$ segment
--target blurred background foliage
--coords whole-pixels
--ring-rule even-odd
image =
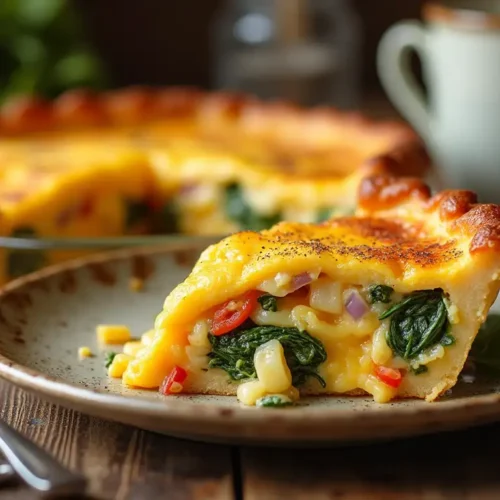
[[[27,94],[37,94],[50,98],[67,89],[84,86],[97,89],[106,87],[108,82],[101,62],[86,40],[75,3],[64,0],[0,0],[0,102],[14,95]]]
[[[0,0],[0,103],[11,94],[39,93],[51,97],[69,88],[84,86],[98,89],[131,85],[193,85],[211,88],[213,64],[210,38],[215,15],[227,0],[140,0]],[[418,18],[423,0],[385,0],[378,2],[363,0],[348,0],[359,14],[363,28],[363,34],[361,75],[363,98],[383,95],[376,75],[375,52],[379,39],[388,27],[402,18]]]

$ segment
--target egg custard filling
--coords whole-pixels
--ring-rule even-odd
[[[387,402],[395,396],[405,377],[415,377],[427,372],[434,361],[443,358],[446,348],[453,346],[452,323],[445,294],[442,290],[425,290],[403,295],[386,285],[356,286],[343,284],[315,271],[288,278],[279,275],[273,280],[266,280],[259,287],[221,305],[208,318],[197,320],[188,338],[187,355],[187,369],[190,373],[203,372],[203,378],[228,376],[231,381],[240,383],[237,389],[238,400],[248,405],[277,406],[291,404],[299,398],[299,392],[356,393],[361,390],[372,395],[377,402]],[[275,281],[285,282],[287,287],[268,286]],[[271,288],[272,294],[261,290]]]
[[[476,335],[500,289],[500,206],[478,204],[473,193],[466,191],[444,191],[431,197],[429,188],[418,179],[375,176],[362,181],[355,216],[337,217],[319,224],[281,222],[269,230],[239,232],[205,249],[189,276],[169,294],[155,323],[151,342],[130,359],[123,373],[123,382],[130,386],[159,389],[165,394],[176,392],[237,395],[239,400],[247,405],[280,406],[292,404],[302,394],[372,395],[376,402],[386,402],[396,398],[415,397],[433,401],[455,384]]]

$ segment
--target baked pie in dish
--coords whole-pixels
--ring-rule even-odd
[[[120,358],[125,385],[143,388],[158,388],[166,394],[176,392],[238,395],[239,400],[249,405],[276,406],[292,403],[300,394],[371,394],[378,403],[401,397],[415,397],[433,401],[455,384],[475,337],[500,289],[500,205],[478,204],[474,193],[467,191],[444,191],[431,196],[428,186],[419,179],[381,175],[368,177],[361,181],[356,212],[350,216],[340,216],[321,223],[280,222],[269,230],[238,232],[205,249],[189,276],[168,295],[154,325],[154,332],[146,334],[142,347],[126,359]]]
[[[72,90],[50,103],[28,98],[5,105],[0,113],[0,234],[4,236],[62,237],[95,237],[150,233],[172,233],[222,235],[245,229],[259,230],[268,228],[280,221],[318,222],[334,215],[350,213],[355,205],[357,188],[364,177],[378,173],[424,175],[430,163],[419,138],[405,124],[372,121],[358,114],[338,112],[327,108],[305,109],[285,103],[265,103],[250,97],[225,93],[207,93],[187,88],[148,89],[131,88],[100,94]],[[75,256],[75,252],[26,253],[9,250],[0,256],[0,282],[52,263]]]

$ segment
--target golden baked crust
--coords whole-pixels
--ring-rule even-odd
[[[292,277],[314,272],[347,286],[365,290],[376,284],[389,285],[400,298],[419,290],[431,291],[441,290],[449,301],[449,319],[455,343],[442,352],[432,363],[428,373],[406,376],[396,396],[434,399],[455,384],[475,336],[498,292],[500,285],[500,206],[478,204],[474,194],[468,191],[444,191],[432,196],[427,185],[417,179],[386,176],[373,176],[363,180],[360,186],[359,204],[355,216],[334,218],[319,224],[281,222],[269,230],[258,232],[246,231],[235,234],[208,248],[203,252],[188,278],[170,293],[155,323],[155,341],[130,364],[124,375],[124,383],[134,386],[156,387],[174,364],[187,364],[184,348],[189,344],[188,336],[199,319],[209,317],[214,308],[251,290],[263,290],[262,286],[279,275]],[[329,356],[341,356],[334,361],[336,374],[325,390],[329,393],[359,394],[361,388],[371,393],[370,362],[366,365],[366,347],[372,340],[373,330],[367,330],[360,336],[355,336],[345,351],[335,336],[323,338]],[[188,380],[184,389],[188,392],[234,393],[235,386],[227,383],[227,379],[203,374]],[[351,372],[357,365],[356,356],[365,361],[359,362],[363,382],[340,391],[336,388],[339,365],[346,362],[342,356],[346,352]],[[312,393],[325,392],[316,387],[306,387],[302,391]],[[332,323],[338,326],[344,320],[336,318]],[[324,373],[333,373],[331,366]]]
[[[419,239],[426,234],[438,234],[441,239],[448,238],[454,245],[463,247],[464,242],[468,242],[469,254],[498,252],[500,248],[500,206],[493,204],[479,204],[475,192],[465,190],[444,190],[432,196],[429,187],[419,179],[411,178],[398,178],[387,176],[372,176],[362,180],[359,190],[358,213],[362,215],[390,217],[397,217],[406,214],[413,222],[413,231],[417,231]],[[403,234],[393,227],[389,229],[390,222],[385,228],[387,235],[395,239],[404,238]],[[422,254],[430,259],[435,252],[429,251]]]
[[[290,154],[284,144],[293,144],[296,150],[310,151],[313,145],[318,145],[317,137],[321,137],[322,148],[327,151],[329,145],[342,144],[359,147],[375,143],[382,143],[386,145],[385,151],[363,159],[363,168],[369,173],[389,172],[398,175],[420,175],[425,173],[429,166],[429,160],[423,143],[411,129],[402,123],[386,121],[378,122],[371,120],[359,113],[337,111],[330,108],[304,108],[283,102],[266,103],[250,96],[231,93],[208,93],[192,88],[173,88],[159,89],[135,87],[101,94],[94,94],[85,90],[70,91],[50,102],[30,97],[13,100],[5,105],[0,111],[0,136],[19,137],[31,134],[100,128],[138,127],[156,121],[169,120],[193,122],[212,131],[220,129],[222,136],[235,129],[250,135],[270,138],[267,146],[276,152],[277,164],[287,173],[294,174],[289,158]]]

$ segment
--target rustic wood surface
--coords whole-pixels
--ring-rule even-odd
[[[492,425],[460,432],[369,445],[310,450],[244,448],[198,443],[171,438],[90,417],[43,401],[0,380],[1,411],[0,417],[50,451],[69,467],[84,472],[90,480],[90,498],[107,499],[221,499],[270,500],[279,499],[322,500],[331,499],[354,500],[495,500],[500,498],[499,448],[500,442],[500,425]],[[0,499],[26,500],[39,497],[20,484],[0,488]]]

